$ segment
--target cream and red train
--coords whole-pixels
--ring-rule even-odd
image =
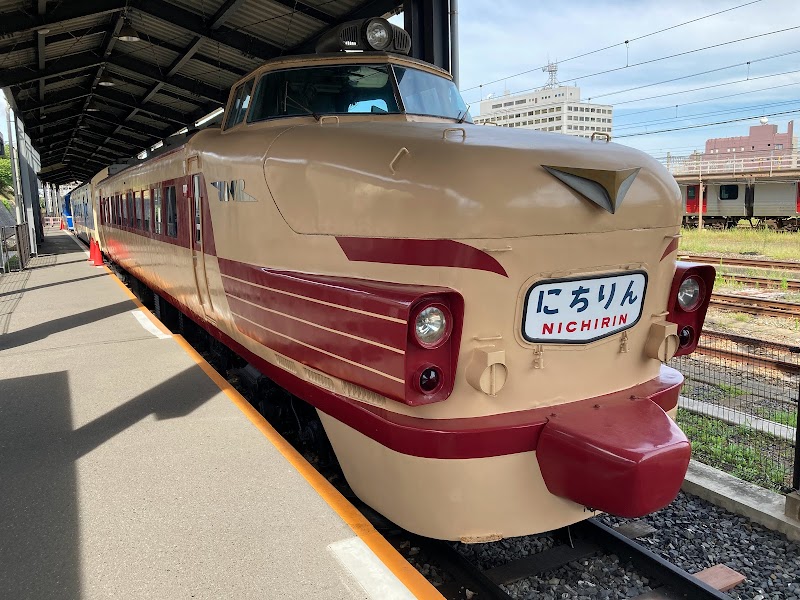
[[[675,354],[692,352],[702,327],[714,276],[712,267],[675,263],[683,207],[677,184],[659,162],[633,149],[597,140],[471,124],[464,104],[447,72],[395,52],[408,49],[406,33],[378,18],[339,29],[320,45],[325,53],[272,60],[233,87],[221,128],[201,130],[182,145],[111,175],[106,169],[89,183],[103,252],[289,392],[315,406],[350,486],[364,501],[404,528],[435,538],[484,541],[550,530],[605,512],[637,517],[666,505],[677,495],[689,460],[690,444],[672,419],[683,377],[664,363]],[[370,48],[384,51],[332,52],[338,48]]]

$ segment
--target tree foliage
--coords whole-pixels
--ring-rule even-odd
[[[10,154],[7,145],[6,148],[6,152],[5,156],[0,156],[0,194],[10,196],[13,192],[13,187],[11,167],[10,159],[9,158]]]

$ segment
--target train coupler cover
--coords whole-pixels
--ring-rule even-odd
[[[613,395],[595,402],[578,402],[557,407],[542,430],[536,453],[543,478],[549,492],[593,509],[628,518],[639,517],[663,508],[677,496],[689,464],[691,448],[686,436],[661,407],[648,398],[632,397],[622,398]]]

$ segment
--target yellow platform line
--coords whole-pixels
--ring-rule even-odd
[[[399,553],[340,492],[293,448],[235,388],[225,379],[180,335],[172,334],[172,337],[217,386],[298,472],[320,496],[406,587],[415,596],[421,600],[445,600],[440,592],[406,560]],[[172,333],[136,297],[109,268],[104,267],[125,293],[156,326],[165,333]]]

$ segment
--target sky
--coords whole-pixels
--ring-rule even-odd
[[[670,0],[577,0],[538,2],[527,0],[460,0],[459,5],[460,67],[459,87],[474,116],[479,114],[479,101],[490,93],[497,96],[544,86],[548,76],[540,70],[548,61],[558,62],[558,80],[565,84],[578,84],[583,99],[614,106],[613,141],[642,149],[657,157],[689,155],[694,149],[702,149],[707,138],[746,135],[761,115],[792,113],[767,117],[783,132],[789,119],[800,119],[800,3],[796,0]],[[745,118],[751,118],[730,124],[624,138],[630,134]],[[738,6],[732,10],[641,39],[635,38]],[[685,55],[635,66],[639,63],[681,53]],[[567,59],[610,46],[615,47],[572,60]],[[532,71],[516,77],[507,77],[525,71]]]

